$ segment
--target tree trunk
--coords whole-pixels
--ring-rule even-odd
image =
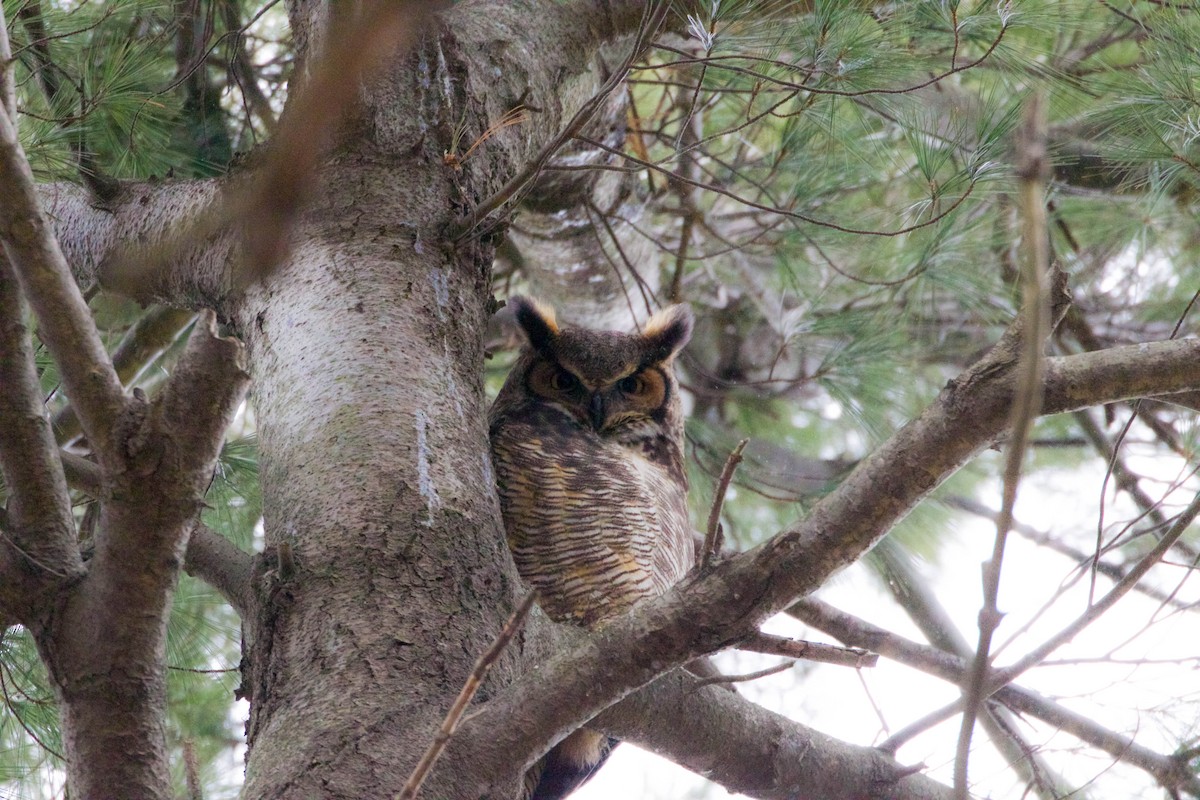
[[[561,28],[610,24],[600,5],[574,4],[575,19],[538,4],[462,4],[365,98],[363,137],[345,140],[318,180],[322,190],[292,233],[293,255],[277,275],[228,302],[225,311],[248,346],[258,419],[268,556],[283,553],[294,566],[278,566],[259,588],[263,603],[248,632],[250,669],[244,686],[252,701],[246,797],[385,797],[400,789],[477,659],[501,628],[521,592],[499,520],[489,453],[482,382],[483,336],[491,311],[492,237],[453,240],[448,233],[460,215],[497,188],[599,85],[592,55],[603,34],[592,29],[589,42]],[[422,791],[429,797],[512,797],[525,761],[519,758],[505,774],[473,774],[467,769],[435,770]],[[459,153],[487,120],[518,104],[522,95],[543,110],[538,121],[493,137],[460,170],[443,162],[467,122]],[[491,684],[510,683],[523,659],[519,641],[508,648],[492,672]]]

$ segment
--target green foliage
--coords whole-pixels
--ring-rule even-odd
[[[55,795],[54,786],[61,786],[62,778],[54,773],[62,768],[61,754],[63,750],[58,728],[57,707],[46,679],[45,669],[37,654],[35,644],[24,628],[18,626],[7,629],[0,640],[0,680],[5,708],[0,715],[0,784],[15,789],[17,794],[4,793],[6,797],[36,798]]]
[[[951,376],[980,354],[1015,315],[1015,275],[1021,235],[1012,168],[1015,128],[1032,91],[1049,97],[1048,137],[1056,160],[1056,180],[1050,185],[1052,245],[1083,311],[1103,310],[1106,343],[1168,336],[1198,284],[1195,197],[1199,20],[1189,9],[1159,3],[1125,11],[1072,2],[872,4],[815,1],[806,15],[783,3],[718,2],[690,26],[692,51],[709,57],[699,66],[673,50],[657,50],[634,79],[638,146],[655,162],[678,168],[681,119],[699,127],[695,145],[702,181],[736,194],[700,193],[706,224],[726,244],[741,245],[738,259],[704,258],[716,243],[711,236],[692,248],[682,283],[692,304],[710,309],[741,346],[737,359],[705,357],[708,341],[684,366],[729,383],[720,400],[703,402],[704,420],[689,427],[700,468],[694,482],[703,488],[739,436],[784,443],[800,452],[853,461],[923,407]],[[741,491],[725,512],[733,528],[760,528],[756,541],[784,526],[796,510],[765,512],[760,493]],[[1037,464],[1060,465],[1080,457],[1080,448],[1056,449]],[[1045,438],[1069,438],[1071,421],[1044,421]],[[707,512],[707,498],[694,508],[699,521]],[[755,205],[780,210],[785,217],[755,211]],[[1065,350],[1080,346],[1062,333]]]
[[[102,2],[35,3],[30,0],[3,0],[14,54],[22,144],[40,180],[70,179],[78,174],[83,151],[91,167],[112,178],[184,177],[220,174],[232,159],[235,140],[253,145],[255,123],[251,122],[226,67],[218,68],[221,57],[227,65],[244,45],[244,30],[221,33],[216,5],[200,4],[201,18],[190,22],[177,16],[183,6],[162,0],[109,0]],[[260,11],[255,4],[246,4],[251,12]]]

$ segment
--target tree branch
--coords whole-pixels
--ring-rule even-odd
[[[972,657],[971,646],[960,632],[927,580],[917,572],[910,555],[888,536],[872,552],[873,557],[883,562],[886,579],[884,583],[897,602],[931,644],[966,661]],[[1029,745],[1010,711],[993,703],[984,705],[981,723],[995,746],[1011,767],[1041,799],[1055,800],[1070,790],[1066,781],[1053,770],[1036,748]],[[940,710],[891,735],[880,747],[893,754],[903,742],[930,726],[925,722],[940,714]],[[959,711],[955,710],[941,718],[946,719]]]
[[[201,579],[218,591],[242,619],[247,619],[252,612],[255,597],[253,583],[254,558],[240,549],[226,538],[198,521],[189,537],[185,556],[184,569],[188,574]]]
[[[0,468],[9,495],[2,543],[7,557],[0,562],[0,585],[4,585],[2,604],[14,612],[30,610],[28,603],[36,603],[40,593],[33,593],[31,583],[44,583],[54,586],[82,575],[83,565],[75,540],[75,529],[66,484],[42,400],[42,392],[35,367],[31,333],[26,325],[27,310],[15,275],[6,257],[0,254],[0,388]]]
[[[243,350],[236,340],[216,337],[213,313],[207,311],[192,336],[164,392],[151,404],[135,393],[123,425],[119,469],[106,470],[93,556],[87,574],[53,620],[54,628],[38,638],[54,677],[63,708],[69,790],[73,796],[107,796],[112,786],[121,786],[127,796],[160,797],[170,794],[170,778],[163,724],[166,702],[164,653],[167,616],[189,533],[212,474],[225,429],[233,417],[249,379],[242,366]]]
[[[910,767],[904,767],[880,750],[841,742],[715,686],[701,686],[698,678],[676,669],[602,714],[595,721],[596,727],[658,753],[724,786],[730,791],[773,800],[883,800],[947,800],[952,790]]]
[[[153,275],[144,284],[121,283],[119,265],[122,250],[131,242],[149,242],[143,248],[151,257],[186,231],[194,230],[196,219],[216,215],[234,178],[200,180],[123,183],[121,192],[102,208],[97,208],[86,190],[68,183],[45,184],[38,188],[49,217],[53,220],[60,244],[79,284],[97,283],[145,303],[158,302],[195,309],[203,307],[222,308],[236,239],[226,232],[208,231],[206,236],[190,237],[185,245],[174,245],[173,258],[168,269]]]
[[[218,591],[243,619],[251,612],[255,599],[253,583],[254,559],[223,536],[197,520],[192,529],[185,554],[184,569],[190,574],[203,580]],[[69,485],[98,500],[102,500],[103,476],[99,467],[91,461],[61,450],[60,457]]]
[[[0,8],[0,112],[4,113],[10,120],[16,118],[15,82],[13,76],[13,64],[10,40],[8,36],[6,19],[2,8]]]
[[[160,307],[151,310],[140,318],[128,331],[111,355],[113,365],[123,386],[129,386],[146,367],[177,339],[196,314],[192,311],[166,307]],[[65,445],[79,435],[79,421],[72,407],[68,404],[53,416],[52,426],[58,441]]]
[[[116,466],[119,459],[115,428],[126,404],[122,389],[98,334],[86,303],[73,279],[65,259],[40,208],[32,174],[18,140],[15,124],[6,112],[0,115],[0,186],[3,193],[0,205],[0,238],[30,305],[38,317],[39,335],[58,364],[67,394],[74,404],[93,448],[104,463]]]

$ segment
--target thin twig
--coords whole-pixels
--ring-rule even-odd
[[[698,680],[696,686],[704,686],[716,684],[726,684],[752,681],[785,671],[795,665],[795,661],[790,660],[774,666],[754,672],[737,675],[718,675]]]
[[[514,612],[488,649],[478,659],[434,738],[414,769],[396,800],[414,800],[423,782],[445,748],[472,699],[493,664],[524,622],[536,600],[536,592],[530,592]]]
[[[1150,568],[1157,564],[1183,534],[1200,513],[1200,494],[1196,495],[1185,510],[1179,514],[1171,528],[1155,546],[1105,595],[1071,623],[1013,664],[1002,669],[994,670],[989,676],[984,690],[990,694],[1013,680],[1028,669],[1044,660],[1050,653],[1069,641],[1108,610],[1137,584]]]
[[[576,133],[575,139],[610,153],[647,169],[663,173],[668,178],[725,196],[747,207],[841,232],[868,236],[897,237],[936,224],[949,216],[972,195],[977,184],[978,176],[971,176],[964,192],[946,207],[926,220],[890,230],[876,230],[850,227],[797,212],[782,207],[765,205],[741,196],[716,184],[690,180],[677,172],[673,172],[660,164],[641,159],[598,141]]]
[[[742,439],[727,458],[716,488],[712,505],[708,518],[704,544],[701,553],[700,568],[703,572],[710,567],[712,559],[719,552],[722,545],[723,533],[720,523],[720,515],[728,488],[737,467],[743,459],[742,453],[749,439]]]
[[[1155,777],[1165,787],[1177,787],[1200,797],[1200,782],[1177,754],[1165,755],[1153,751],[1124,736],[1102,726],[1093,718],[1072,711],[1021,686],[1007,685],[997,689],[995,699],[1018,713],[1040,720],[1077,738],[1081,741],[1140,769]],[[794,606],[788,613],[840,640],[877,651],[883,656],[945,680],[961,685],[970,665],[965,660],[927,645],[919,644],[809,597]],[[961,708],[961,698],[954,705]]]
[[[857,669],[876,666],[879,656],[865,649],[799,640],[760,632],[756,632],[740,640],[735,645],[739,650],[852,667]]]
[[[1018,146],[1016,171],[1020,177],[1024,228],[1024,254],[1021,359],[1013,401],[1011,435],[1006,455],[1002,501],[992,555],[983,570],[983,603],[979,616],[979,637],[973,662],[964,687],[964,707],[955,760],[954,787],[956,799],[965,800],[968,796],[967,765],[975,721],[986,697],[985,688],[992,639],[1002,617],[997,604],[1002,563],[1008,534],[1013,522],[1013,512],[1024,458],[1033,424],[1040,411],[1045,369],[1044,344],[1050,333],[1051,317],[1049,305],[1048,248],[1044,188],[1049,172],[1045,135],[1043,101],[1036,93],[1028,104]]]
[[[892,734],[886,740],[875,746],[880,750],[894,756],[899,748],[917,736],[958,714],[962,709],[963,699],[960,697],[950,703],[932,711],[924,715],[898,731]]]

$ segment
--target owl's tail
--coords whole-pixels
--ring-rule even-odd
[[[583,729],[572,734],[557,745],[529,770],[525,778],[525,796],[527,800],[561,800],[585,783],[605,762],[619,741],[611,737]]]

